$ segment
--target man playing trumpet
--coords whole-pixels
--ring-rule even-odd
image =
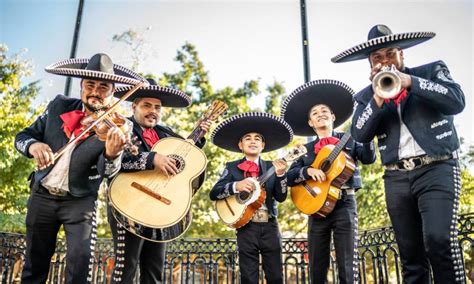
[[[387,207],[395,234],[401,257],[404,283],[430,283],[430,264],[432,269],[435,283],[465,283],[465,277],[457,235],[458,206],[461,187],[460,171],[456,152],[459,147],[459,143],[452,117],[464,109],[465,101],[463,92],[458,84],[454,82],[445,63],[438,61],[413,68],[405,67],[403,49],[416,45],[432,38],[436,34],[428,32],[393,34],[386,25],[376,25],[369,32],[368,41],[345,51],[333,58],[332,62],[343,62],[368,58],[371,66],[370,77],[371,81],[385,66],[394,66],[396,75],[393,88],[400,87],[401,91],[388,99],[385,94],[391,90],[382,91],[370,85],[355,95],[353,122],[351,130],[354,139],[360,142],[369,142],[377,135],[379,149],[385,170],[384,178]]]

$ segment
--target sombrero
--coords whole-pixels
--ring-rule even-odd
[[[282,119],[272,114],[261,112],[248,112],[235,115],[225,120],[218,125],[211,135],[211,141],[220,148],[235,152],[241,152],[238,145],[242,137],[246,134],[254,132],[262,135],[265,141],[265,147],[262,152],[267,152],[275,150],[285,146],[290,143],[293,137],[293,132],[290,126]]]
[[[332,58],[331,61],[335,63],[346,62],[368,58],[371,53],[379,49],[395,46],[404,49],[411,47],[433,38],[436,34],[433,32],[411,32],[395,34],[385,25],[377,25],[372,27],[368,34],[368,41],[355,46],[344,51]]]
[[[142,87],[126,99],[132,102],[137,98],[141,98],[145,97],[150,98],[155,98],[160,100],[163,107],[170,107],[181,108],[189,106],[191,104],[191,100],[190,96],[180,90],[159,86],[154,79],[146,79],[150,85],[146,87]],[[117,88],[114,94],[115,97],[120,98],[128,92],[133,86],[124,86]]]
[[[334,129],[342,124],[351,116],[353,107],[352,98],[354,91],[348,85],[336,80],[323,79],[309,82],[299,87],[290,94],[285,100],[282,105],[281,114],[282,118],[290,125],[296,135],[305,136],[315,136],[313,128],[308,125],[308,114],[312,107],[319,104],[327,105],[331,109],[335,116]]]
[[[45,71],[54,74],[79,78],[105,81],[123,84],[135,85],[146,80],[141,76],[129,69],[119,65],[113,64],[111,59],[107,54],[99,53],[91,57],[90,59],[86,58],[81,59],[77,58],[64,60],[50,65],[45,68]]]

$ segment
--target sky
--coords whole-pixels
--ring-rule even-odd
[[[300,0],[208,1],[191,0],[185,1],[157,1],[85,0],[77,57],[88,58],[98,52],[108,53],[116,64],[131,66],[131,56],[126,46],[112,41],[112,37],[131,28],[141,32],[145,35],[148,52],[138,71],[159,75],[163,73],[176,71],[179,67],[173,59],[177,51],[186,41],[195,45],[209,74],[211,84],[217,89],[229,86],[236,88],[241,87],[246,80],[259,79],[263,90],[265,86],[275,81],[282,82],[288,94],[304,83],[300,9]],[[448,66],[455,81],[461,85],[466,97],[466,109],[454,119],[460,136],[470,144],[474,144],[474,132],[471,124],[474,120],[474,106],[472,102],[473,78],[473,0],[365,0],[307,0],[307,12],[311,79],[335,79],[346,83],[357,92],[369,84],[369,65],[367,60],[335,64],[329,59],[347,48],[366,41],[368,32],[374,24],[387,24],[394,33],[425,31],[436,32],[436,37],[420,45],[404,50],[406,66],[413,67],[442,59]],[[31,59],[34,65],[34,74],[26,81],[41,80],[42,91],[36,103],[51,99],[63,92],[65,78],[44,72],[44,67],[52,63],[69,57],[78,4],[78,0],[0,0],[0,43],[6,44],[12,54],[23,49],[28,50],[22,57]],[[262,91],[261,96],[251,101],[253,105],[262,107],[266,93]],[[78,81],[74,80],[73,96],[78,96]]]

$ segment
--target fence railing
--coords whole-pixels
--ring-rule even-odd
[[[182,239],[168,244],[164,275],[165,283],[239,283],[239,271],[236,239]],[[402,283],[400,261],[392,227],[384,227],[360,232],[359,245],[359,270],[361,283]],[[24,235],[8,233],[0,233],[0,277],[1,283],[19,283],[24,260],[25,240]],[[283,239],[283,270],[286,283],[309,283],[308,272],[308,255],[306,239],[296,239]],[[460,244],[463,249],[463,257],[469,284],[474,278],[474,212],[460,216],[459,224],[459,238]],[[109,283],[114,263],[113,244],[110,239],[99,239],[95,250],[95,262],[93,268],[93,283]],[[66,248],[64,240],[58,240],[57,249],[52,259],[50,268],[49,283],[62,283],[65,265],[65,252]],[[337,283],[337,268],[332,254],[329,279],[333,283]]]

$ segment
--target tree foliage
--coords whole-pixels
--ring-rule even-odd
[[[34,109],[31,104],[32,100],[38,95],[39,89],[37,82],[30,83],[22,86],[21,80],[31,74],[31,66],[29,61],[22,59],[22,54],[20,53],[8,56],[8,48],[4,45],[0,45],[0,156],[0,212],[0,226],[3,230],[16,231],[24,231],[24,216],[26,212],[26,202],[29,195],[29,190],[27,178],[34,168],[33,162],[19,154],[14,147],[14,139],[16,134],[21,130],[31,124],[42,108]]]

